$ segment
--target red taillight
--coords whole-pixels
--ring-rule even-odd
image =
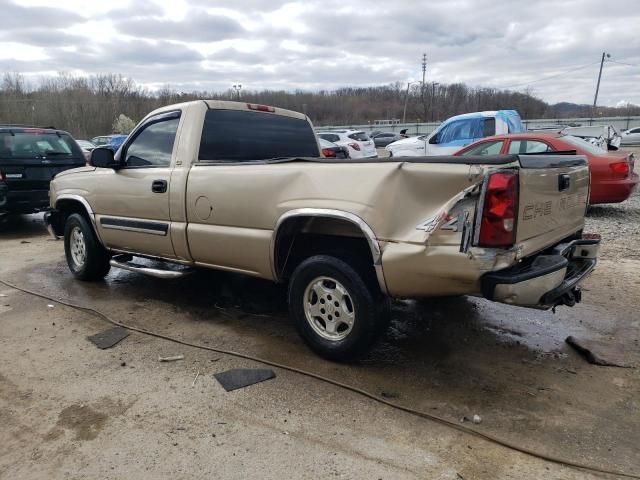
[[[324,157],[334,157],[336,156],[336,152],[330,149],[326,148],[321,150]]]
[[[515,231],[518,201],[518,173],[506,172],[490,174],[485,194],[478,241],[479,246],[511,246],[515,240]]]
[[[274,113],[275,112],[275,108],[270,106],[255,104],[251,104],[247,103],[247,107],[252,110]]]
[[[0,172],[0,182],[5,180],[5,176],[3,172],[1,170]]]
[[[349,146],[355,150],[358,151],[360,151],[360,146],[356,143],[349,143]]]
[[[621,178],[625,178],[629,175],[630,171],[630,167],[629,163],[625,161],[626,162],[621,162],[611,163],[609,166],[613,173],[615,177]]]

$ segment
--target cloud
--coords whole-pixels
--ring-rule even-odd
[[[58,28],[68,27],[77,23],[84,21],[84,17],[78,14],[54,7],[25,7],[8,0],[0,0],[0,12],[2,12],[2,31],[17,30],[24,28],[31,28],[35,26],[46,26],[53,29]]]
[[[114,20],[114,24],[119,31],[133,37],[153,39],[166,39],[183,41],[204,42],[218,41],[240,36],[244,31],[241,25],[235,20],[227,16],[210,14],[202,10],[190,10],[188,16],[183,20],[179,21],[175,20],[141,16]]]
[[[344,86],[372,85],[421,79],[421,53],[428,53],[426,82],[452,83],[463,82],[475,86],[529,90],[549,102],[566,101],[591,103],[602,50],[625,63],[640,65],[640,37],[635,33],[640,22],[640,11],[629,9],[627,0],[609,0],[605,6],[599,0],[531,0],[523,3],[506,0],[349,0],[240,0],[228,1],[184,0],[177,4],[148,0],[133,0],[108,11],[81,11],[64,0],[45,7],[27,7],[5,0],[0,0],[3,17],[12,19],[0,29],[0,69],[33,73],[63,71],[122,73],[148,86],[169,84],[178,89],[225,90],[238,81],[247,89],[277,88],[288,89],[329,89]],[[635,104],[640,103],[640,67],[607,62],[604,68],[598,103],[615,105],[622,97]],[[26,62],[23,54],[30,48],[34,60]],[[98,25],[102,35],[95,34],[93,25]]]
[[[66,46],[76,45],[84,42],[84,37],[78,35],[70,34],[62,30],[47,28],[38,27],[34,28],[28,28],[12,31],[0,32],[0,40],[22,43],[24,44],[43,47]]]

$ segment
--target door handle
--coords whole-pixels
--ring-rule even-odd
[[[152,192],[157,193],[165,193],[167,190],[167,181],[165,180],[155,180],[152,182],[152,186],[151,188]]]
[[[558,191],[562,192],[563,191],[569,189],[570,185],[570,175],[566,174],[560,174],[558,178]]]

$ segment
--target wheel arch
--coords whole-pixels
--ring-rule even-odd
[[[375,271],[377,280],[381,291],[386,294],[387,292],[381,260],[382,252],[375,234],[369,225],[360,217],[350,212],[335,209],[313,208],[301,208],[288,211],[281,215],[276,223],[272,236],[270,248],[270,259],[272,274],[275,281],[281,281],[283,277],[286,258],[282,258],[283,247],[292,246],[293,242],[290,237],[300,232],[311,223],[318,220],[328,222],[339,230],[341,225],[350,227],[352,233],[356,234],[367,243]],[[332,233],[338,238],[341,234]]]
[[[57,235],[62,236],[64,229],[64,225],[68,216],[74,213],[78,213],[82,215],[88,220],[94,231],[98,240],[102,243],[96,226],[95,215],[88,201],[83,196],[72,194],[63,194],[56,197],[55,210],[58,215],[51,223]]]

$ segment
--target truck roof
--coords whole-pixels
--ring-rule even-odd
[[[156,114],[171,111],[182,108],[186,106],[202,102],[206,104],[209,109],[238,110],[255,111],[259,111],[296,118],[303,120],[308,120],[307,116],[301,113],[281,108],[245,102],[218,100],[213,100],[199,100],[169,105],[162,107],[151,112],[147,117]]]

